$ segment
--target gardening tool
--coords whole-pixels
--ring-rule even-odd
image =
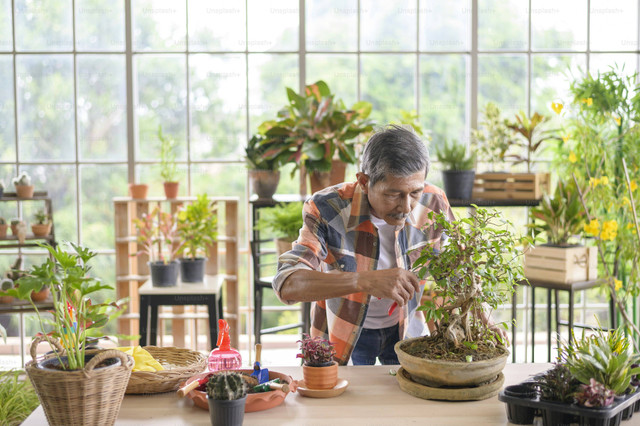
[[[257,343],[255,346],[256,356],[254,364],[254,371],[250,376],[257,378],[259,384],[261,384],[269,381],[269,376],[268,369],[261,368],[260,362],[261,356],[261,344]]]
[[[177,392],[178,397],[183,397],[193,390],[208,382],[209,378],[213,375],[209,374],[199,379],[195,380],[189,384],[179,389]]]
[[[277,378],[270,381],[268,381],[262,384],[257,385],[252,388],[253,392],[265,392],[278,389],[284,391],[282,392],[288,393],[290,389],[288,383],[281,383],[280,379]]]

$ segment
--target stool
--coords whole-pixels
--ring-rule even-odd
[[[547,362],[551,362],[551,318],[552,290],[554,291],[555,299],[555,305],[556,335],[559,337],[560,325],[568,325],[568,342],[571,343],[573,336],[573,327],[592,328],[581,324],[578,325],[574,324],[574,298],[575,292],[598,287],[607,281],[603,279],[592,280],[570,283],[559,283],[532,279],[528,281],[532,289],[531,308],[532,313],[531,326],[532,338],[531,336],[532,354],[531,362],[535,362],[535,288],[543,288],[547,289],[547,353],[548,357]],[[568,321],[560,321],[558,296],[560,291],[567,291],[569,294],[569,316]],[[609,302],[610,325],[615,328],[615,307],[611,298]],[[512,298],[512,320],[515,320],[517,314],[516,301],[516,292],[514,292]],[[515,346],[516,331],[514,326],[512,326],[512,341]],[[516,363],[516,358],[515,349],[512,352],[512,362]],[[517,284],[521,286],[527,286],[527,281],[521,281]]]
[[[218,275],[206,275],[204,283],[180,283],[174,287],[153,287],[149,280],[139,288],[140,310],[140,322],[139,331],[141,336],[140,340],[143,345],[157,345],[158,316],[158,306],[193,305],[206,305],[208,309],[208,321],[211,346],[215,347],[217,340],[217,320],[223,317],[221,286],[225,276]],[[151,318],[149,323],[149,313]]]

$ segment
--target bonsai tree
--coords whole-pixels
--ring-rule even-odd
[[[480,123],[480,128],[471,132],[472,147],[478,158],[478,162],[489,164],[489,170],[495,170],[496,166],[504,161],[504,157],[506,152],[509,147],[509,142],[512,132],[507,126],[507,122],[502,116],[499,107],[493,103],[489,102],[485,106],[482,112],[484,119]]]
[[[180,247],[178,254],[194,259],[199,256],[203,255],[208,255],[210,245],[216,242],[217,236],[217,213],[212,207],[206,193],[198,196],[194,202],[185,205],[177,214],[177,227],[178,235],[183,243]]]

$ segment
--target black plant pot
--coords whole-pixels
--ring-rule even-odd
[[[212,426],[241,426],[243,422],[246,399],[246,396],[236,400],[217,400],[207,397],[211,422]]]
[[[160,260],[156,262],[149,262],[152,284],[155,287],[172,287],[177,285],[178,275],[179,270],[177,261],[172,261],[166,264]]]
[[[188,283],[200,283],[204,281],[204,276],[206,260],[205,258],[180,258],[181,281]]]
[[[61,370],[60,363],[60,359],[64,365],[68,367],[68,356],[60,356],[60,358],[53,356],[53,357],[45,359],[42,361],[37,363],[38,368],[46,369],[50,369]],[[100,366],[95,368],[96,369],[108,367],[113,366],[118,366],[122,364],[122,361],[118,358],[109,358],[99,363]],[[85,364],[97,354],[93,353],[91,354],[87,354],[84,356]]]
[[[452,170],[442,171],[445,192],[448,199],[455,199],[470,200],[472,195],[473,186],[475,177],[475,171],[473,170],[456,171]]]
[[[532,424],[536,413],[536,408],[514,403],[507,403],[506,407],[508,419],[511,423],[518,424]],[[525,384],[516,385],[508,386],[504,388],[504,394],[507,396],[521,398],[529,398],[527,399],[535,398],[536,392],[533,387]]]

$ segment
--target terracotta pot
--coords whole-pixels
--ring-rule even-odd
[[[277,189],[280,178],[280,171],[260,170],[249,170],[249,174],[250,190],[252,194],[255,193],[260,200],[271,200]]]
[[[32,198],[33,196],[34,190],[34,186],[32,185],[15,185],[16,191],[18,198]]]
[[[12,302],[14,298],[13,296],[0,296],[0,304],[8,304],[12,303]]]
[[[338,363],[334,361],[331,365],[323,367],[314,367],[303,365],[303,375],[306,389],[331,389],[336,386],[338,379]]]
[[[32,292],[31,294],[31,298],[33,302],[41,302],[47,299],[50,294],[50,289],[47,287],[40,290],[42,291],[36,292]]]
[[[275,240],[276,252],[278,257],[284,253],[291,250],[292,248],[292,241],[288,239],[282,238],[276,238]]]
[[[6,238],[9,225],[5,224],[1,224],[3,225],[0,225],[0,239]]]
[[[324,188],[344,182],[346,171],[346,163],[339,160],[332,160],[332,165],[331,170],[326,172],[312,171],[310,175],[311,192],[314,193]]]
[[[148,185],[146,184],[129,184],[129,190],[131,198],[136,199],[146,199],[148,190]]]
[[[177,198],[179,191],[179,182],[165,182],[163,183],[165,195],[167,199],[173,199]]]
[[[34,236],[40,237],[44,237],[48,236],[51,230],[52,224],[50,223],[48,224],[35,224],[31,225]]]

